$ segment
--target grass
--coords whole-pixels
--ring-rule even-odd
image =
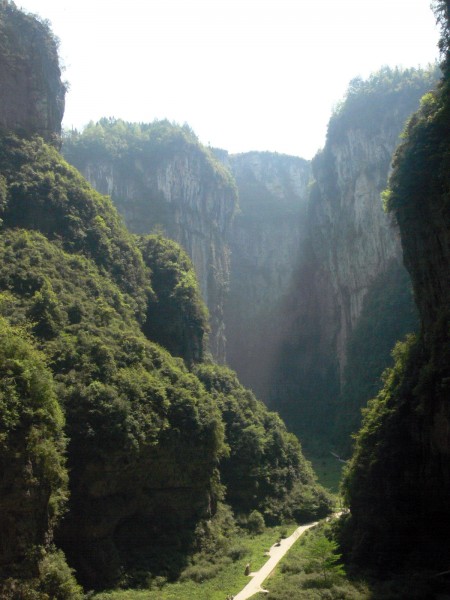
[[[249,579],[244,573],[246,564],[250,563],[251,571],[259,570],[268,559],[265,554],[273,544],[279,540],[282,534],[290,535],[296,529],[297,525],[293,524],[288,527],[284,526],[268,528],[261,534],[253,536],[244,533],[239,535],[236,541],[245,546],[247,550],[246,554],[234,562],[230,559],[226,562],[218,573],[213,578],[200,582],[190,580],[173,583],[167,583],[160,588],[156,587],[157,581],[152,589],[142,590],[118,590],[96,594],[92,600],[224,600],[227,594],[236,594],[248,583]]]
[[[341,480],[344,463],[331,456],[308,456],[308,460],[312,463],[315,472],[321,485],[336,495],[339,491],[339,485]]]
[[[331,547],[324,535],[330,525],[323,522],[317,526],[306,532],[282,559],[264,585],[274,600],[304,600],[317,600],[321,599],[334,600],[367,600],[371,597],[367,585],[363,582],[351,581],[345,574],[343,567],[340,563],[340,554]],[[267,600],[266,594],[256,594],[254,600]]]

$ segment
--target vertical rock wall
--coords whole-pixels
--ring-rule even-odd
[[[252,152],[226,157],[229,167],[236,180],[239,193],[239,209],[229,236],[231,263],[230,292],[226,302],[225,318],[227,335],[227,356],[230,366],[237,371],[242,381],[256,391],[261,398],[268,399],[267,380],[278,344],[280,331],[277,326],[281,304],[288,291],[292,276],[299,257],[300,245],[304,235],[307,200],[307,188],[310,176],[310,163],[300,158],[272,153]]]
[[[147,152],[116,158],[112,157],[103,158],[85,154],[82,160],[67,149],[68,158],[99,192],[110,195],[130,230],[135,233],[142,234],[162,230],[163,234],[181,244],[190,256],[197,274],[204,300],[209,310],[211,327],[210,348],[214,357],[221,362],[225,362],[226,350],[226,341],[223,311],[224,300],[229,284],[229,257],[227,237],[237,204],[237,193],[232,179],[222,167],[216,163],[204,148],[197,144],[188,144],[180,141],[168,150],[162,145],[155,153]]]
[[[420,98],[434,83],[438,73],[384,69],[366,82],[356,81],[350,89],[346,100],[330,121],[325,148],[312,160],[312,182],[308,204],[306,232],[282,317],[283,339],[274,365],[270,402],[303,438],[313,440],[318,436],[330,445],[334,422],[341,409],[339,405],[342,385],[345,380],[349,342],[362,314],[365,299],[377,280],[388,271],[402,269],[402,253],[398,228],[394,225],[392,217],[384,212],[380,195],[386,187],[392,156],[407,118],[418,104]],[[361,407],[369,398],[360,398]],[[373,341],[367,339],[368,348]],[[386,331],[386,338],[393,334]]]
[[[59,66],[56,40],[49,28],[32,16],[27,15],[17,9],[14,4],[2,2],[0,9],[0,129],[26,135],[38,134],[48,141],[58,142],[61,131],[61,123],[64,111],[65,88],[61,81],[61,74]]]

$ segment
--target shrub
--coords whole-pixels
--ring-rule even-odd
[[[254,509],[248,516],[247,524],[247,528],[251,533],[255,534],[259,534],[263,532],[265,528],[264,518],[260,512]]]

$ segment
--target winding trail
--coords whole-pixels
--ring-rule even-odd
[[[270,574],[281,559],[287,552],[295,542],[304,532],[318,523],[317,521],[309,524],[298,527],[291,536],[282,540],[279,544],[274,544],[270,549],[268,553],[270,557],[268,561],[263,565],[259,571],[250,574],[251,580],[238,594],[234,596],[234,600],[246,600],[259,592],[267,592],[262,588],[262,584]]]

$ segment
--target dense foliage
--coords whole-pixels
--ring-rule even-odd
[[[202,360],[206,343],[206,335],[208,331],[208,315],[201,296],[194,268],[187,254],[178,244],[159,235],[150,235],[141,238],[138,242],[145,263],[151,270],[152,287],[154,292],[149,299],[147,307],[147,317],[143,329],[147,337],[157,342],[169,350],[172,355],[181,357],[189,364]]]
[[[64,137],[63,152],[68,161],[86,174],[88,166],[101,169],[108,165],[113,169],[120,191],[108,190],[120,212],[125,214],[131,210],[136,211],[141,205],[145,206],[145,215],[140,214],[141,223],[133,223],[133,230],[137,233],[148,233],[157,226],[161,227],[167,232],[173,233],[174,227],[172,209],[169,204],[170,199],[164,197],[157,188],[153,189],[151,175],[159,166],[164,165],[178,157],[177,165],[181,166],[188,157],[197,164],[199,171],[205,182],[209,180],[215,182],[219,187],[232,189],[236,196],[236,186],[230,173],[215,157],[209,149],[201,145],[197,137],[188,125],[181,126],[166,120],[149,123],[131,123],[118,119],[103,118],[96,123],[91,122],[81,131],[66,131]],[[127,198],[126,182],[128,182],[131,174],[137,197]],[[150,186],[150,199],[148,186]]]
[[[450,220],[450,193],[448,159],[450,152],[449,58],[447,53],[443,67],[444,77],[437,90],[424,97],[420,109],[409,121],[403,142],[398,149],[394,161],[394,168],[385,198],[388,209],[393,212],[400,227],[405,263],[410,273],[421,322],[421,329],[418,336],[397,347],[394,367],[386,373],[384,388],[370,406],[356,441],[356,450],[346,477],[345,490],[352,514],[347,531],[348,549],[353,561],[379,568],[397,568],[407,566],[439,572],[448,569],[450,558],[448,550],[450,474],[448,429],[450,421],[448,405],[450,374],[450,290],[448,274],[450,269],[450,239],[448,227]],[[443,26],[442,49],[448,49],[448,2],[438,2],[436,7]],[[444,578],[439,575],[431,579],[437,587],[446,585]]]
[[[2,263],[0,278],[2,289],[7,290],[3,303],[3,312],[15,323],[31,322],[31,330],[45,351],[58,383],[58,396],[66,411],[67,421],[66,431],[70,438],[68,458],[71,475],[70,481],[71,497],[68,514],[58,537],[85,579],[87,566],[79,563],[80,556],[91,564],[96,576],[88,580],[94,585],[113,580],[121,563],[119,546],[127,553],[130,541],[111,544],[119,523],[126,529],[124,521],[138,497],[143,495],[149,480],[161,480],[159,485],[193,486],[198,496],[196,509],[192,512],[192,499],[186,498],[188,516],[199,518],[206,509],[212,489],[215,464],[222,447],[222,427],[220,414],[196,378],[188,373],[183,365],[146,340],[141,332],[123,293],[88,258],[69,254],[36,232],[19,230],[5,230],[0,240]],[[146,518],[164,521],[166,532],[172,527],[161,508],[150,506]],[[111,546],[107,564],[100,564],[90,554],[100,553],[105,544]],[[171,460],[172,453],[180,453],[172,467],[172,484],[161,463]],[[114,496],[125,493],[129,499],[116,504]],[[165,510],[174,510],[167,501]],[[102,505],[102,518],[97,512]]]
[[[0,489],[1,500],[0,527],[3,547],[9,547],[9,554],[2,553],[0,563],[0,580],[16,575],[23,563],[28,561],[28,574],[33,576],[36,566],[30,554],[32,546],[43,546],[48,538],[52,536],[55,525],[61,513],[67,490],[67,475],[64,458],[65,440],[63,432],[64,419],[56,397],[54,382],[43,355],[36,350],[25,331],[10,326],[2,317],[0,323],[0,470],[2,474]]]
[[[440,72],[437,66],[430,66],[426,69],[418,68],[401,69],[385,66],[365,79],[358,77],[352,80],[349,85],[344,99],[336,107],[328,125],[328,139],[335,141],[344,134],[348,128],[360,128],[377,135],[381,122],[385,121],[387,115],[386,106],[397,104],[402,105],[402,113],[408,115],[417,109],[417,99],[436,85]],[[394,113],[391,118],[395,119]]]
[[[75,130],[65,132],[65,154],[76,161],[81,160],[86,161],[98,154],[103,158],[123,158],[129,151],[137,153],[151,153],[156,160],[161,160],[165,153],[160,151],[164,148],[168,154],[182,142],[195,146],[199,143],[196,135],[188,125],[180,126],[173,125],[168,120],[158,121],[150,124],[140,123],[130,123],[120,119],[108,118],[102,118],[97,123],[91,122],[85,127],[81,133]]]
[[[208,341],[212,354],[221,361],[225,360],[225,335],[223,327],[223,306],[228,284],[229,258],[225,237],[237,206],[237,190],[233,179],[228,171],[215,157],[210,149],[202,145],[187,125],[181,126],[165,121],[156,121],[150,124],[129,123],[114,119],[102,119],[97,123],[88,125],[82,133],[68,132],[64,139],[63,151],[68,160],[79,169],[97,190],[110,196],[131,232],[143,235],[158,232],[182,245],[192,259],[199,277],[203,296],[208,305],[211,330]]]
[[[8,135],[0,139],[0,210],[3,221],[0,239],[0,265],[1,315],[15,327],[28,329],[31,341],[40,347],[50,370],[39,368],[42,382],[49,378],[48,401],[61,419],[48,434],[43,428],[36,441],[36,454],[45,446],[49,463],[57,471],[34,472],[36,485],[42,495],[42,508],[53,522],[36,533],[52,532],[65,494],[65,470],[60,456],[63,445],[61,408],[65,411],[70,495],[66,515],[56,531],[56,542],[64,549],[80,580],[93,588],[137,580],[141,572],[175,577],[186,565],[186,556],[198,546],[202,524],[213,517],[228,485],[234,510],[244,514],[259,508],[272,522],[285,514],[305,519],[330,511],[329,498],[317,486],[295,438],[287,434],[278,416],[271,414],[240,386],[233,374],[216,372],[217,384],[209,386],[208,372],[214,372],[215,366],[202,366],[196,375],[187,366],[202,360],[207,317],[190,261],[178,245],[157,235],[135,240],[125,228],[108,198],[99,195],[54,150],[38,138],[26,139]],[[42,541],[44,557],[33,559],[34,573],[17,572],[24,580],[23,597],[29,588],[43,594],[66,581],[69,599],[80,594],[69,569],[62,567],[64,558],[49,547],[50,534]],[[155,342],[165,345],[182,358],[175,358]],[[18,398],[17,415],[28,414]],[[249,450],[249,456],[239,464],[238,453]],[[39,415],[50,428],[51,423],[40,411]],[[18,583],[10,580],[9,593]],[[58,563],[61,567],[59,579],[55,574]],[[223,384],[229,378],[233,386]]]
[[[278,522],[282,517],[306,520],[328,514],[331,509],[331,498],[317,485],[311,466],[303,457],[298,439],[292,434],[287,432],[284,424],[276,413],[268,412],[264,405],[239,383],[235,373],[224,367],[214,365],[202,364],[194,370],[219,407],[225,423],[225,440],[229,447],[229,454],[222,459],[220,467],[223,482],[226,486],[226,498],[236,512],[248,512],[256,508],[263,513],[267,522]]]
[[[145,302],[146,274],[141,256],[109,199],[95,192],[76,170],[65,162],[54,148],[47,145],[38,137],[27,141],[8,134],[0,138],[0,157],[4,188],[0,216],[5,227],[20,227],[39,231],[53,241],[60,241],[67,251],[85,254],[113,279],[121,289],[129,294],[129,301],[139,316],[144,311]]]

